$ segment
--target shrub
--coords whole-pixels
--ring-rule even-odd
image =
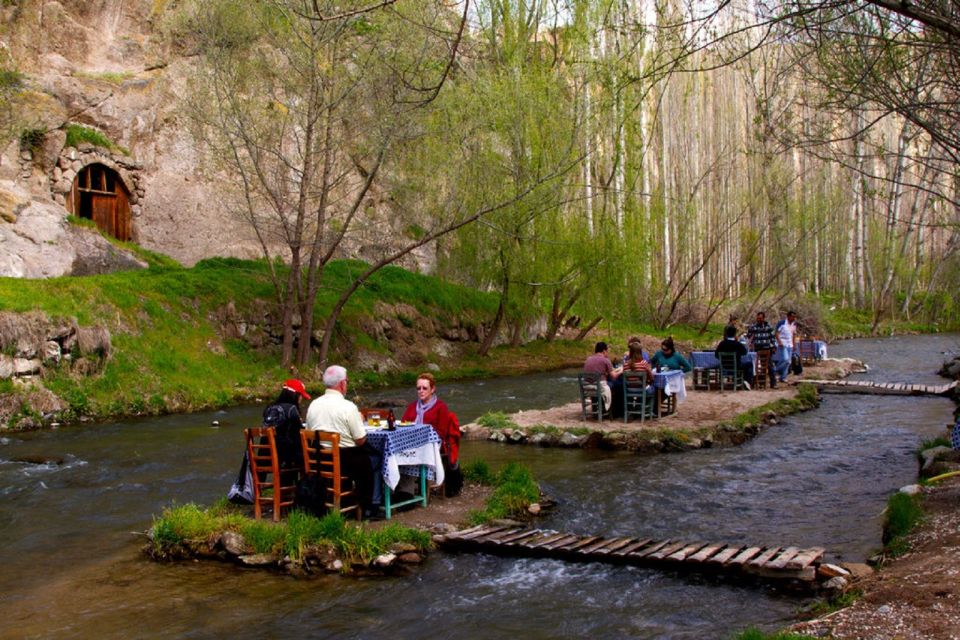
[[[487,486],[493,485],[496,479],[495,475],[491,470],[487,462],[483,460],[477,460],[468,463],[464,463],[461,468],[465,481]]]
[[[518,428],[518,425],[503,412],[489,412],[477,418],[477,424],[487,428],[495,429],[514,428]]]
[[[65,145],[75,147],[83,143],[88,143],[112,151],[119,151],[125,155],[129,155],[129,151],[113,142],[103,133],[92,128],[77,124],[67,124],[65,130],[67,135]]]
[[[513,462],[506,465],[496,476],[496,487],[482,511],[475,511],[471,513],[469,518],[472,524],[480,524],[496,519],[522,515],[530,504],[537,501],[540,495],[539,488],[528,467],[519,463]]]
[[[923,519],[923,511],[919,496],[913,496],[898,492],[890,497],[886,510],[883,532],[883,541],[887,554],[893,557],[901,555],[908,550],[909,546],[905,538]]]
[[[27,151],[34,153],[41,148],[46,132],[44,129],[36,128],[28,128],[21,131],[19,141],[21,151]]]

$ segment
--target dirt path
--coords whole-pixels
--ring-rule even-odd
[[[934,640],[960,640],[960,478],[954,477],[928,490],[924,503],[927,516],[925,521],[909,538],[911,551],[891,562],[875,574],[856,585],[864,595],[851,606],[819,619],[795,625],[795,631],[817,637],[881,640],[924,638]]]

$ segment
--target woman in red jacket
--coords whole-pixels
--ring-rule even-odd
[[[418,400],[409,404],[401,419],[406,422],[413,422],[418,425],[430,424],[441,439],[441,454],[446,478],[444,484],[446,496],[458,495],[462,484],[462,475],[459,469],[458,458],[461,433],[456,415],[450,412],[446,404],[436,396],[436,381],[431,373],[421,373],[416,380],[416,389]]]

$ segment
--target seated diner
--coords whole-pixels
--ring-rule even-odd
[[[449,497],[459,494],[463,481],[459,466],[458,458],[461,433],[457,417],[436,394],[436,381],[431,373],[421,373],[416,379],[416,388],[417,400],[408,405],[402,417],[403,422],[412,422],[416,425],[430,425],[441,439],[441,458],[444,469],[444,493]]]
[[[611,390],[610,383],[618,378],[622,372],[622,368],[614,368],[609,357],[609,348],[606,342],[601,341],[596,343],[594,354],[586,359],[583,369],[583,373],[594,373],[599,374],[601,391],[605,407],[611,407],[612,403],[613,395]]]
[[[380,453],[365,446],[367,438],[361,414],[356,405],[345,398],[348,382],[346,369],[337,365],[333,365],[324,370],[323,381],[326,388],[324,395],[313,400],[308,409],[306,417],[306,428],[310,430],[338,433],[340,437],[340,463],[343,474],[350,478],[356,486],[364,516],[373,517],[376,507],[373,502],[374,469],[380,468]]]
[[[651,366],[644,358],[641,344],[638,339],[632,339],[628,346],[628,351],[624,359],[621,369],[621,373],[610,386],[613,398],[611,408],[611,413],[613,418],[623,417],[623,389],[622,384],[623,380],[622,373],[629,372],[643,372],[647,373],[648,388],[652,394],[653,372]]]
[[[718,344],[714,352],[715,357],[719,360],[721,353],[732,353],[736,355],[737,359],[737,365],[743,373],[744,385],[749,391],[754,382],[754,373],[752,364],[744,364],[743,357],[747,355],[748,351],[745,345],[738,340],[736,336],[737,332],[736,327],[729,325],[724,328],[724,337]]]
[[[672,336],[665,339],[661,344],[661,349],[656,352],[650,361],[650,365],[657,371],[666,370],[681,370],[685,373],[692,371],[692,366],[675,348],[674,342]]]

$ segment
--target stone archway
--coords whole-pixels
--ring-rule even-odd
[[[122,240],[137,240],[136,221],[141,212],[141,202],[144,195],[140,173],[142,166],[126,157],[112,154],[102,148],[81,144],[79,148],[69,147],[63,149],[50,175],[54,200],[65,207],[73,215],[93,220],[101,231]]]
[[[65,203],[65,208],[75,216],[92,220],[101,231],[123,241],[129,241],[132,236],[132,226],[129,191],[116,171],[101,163],[91,163],[82,168],[75,177]]]

